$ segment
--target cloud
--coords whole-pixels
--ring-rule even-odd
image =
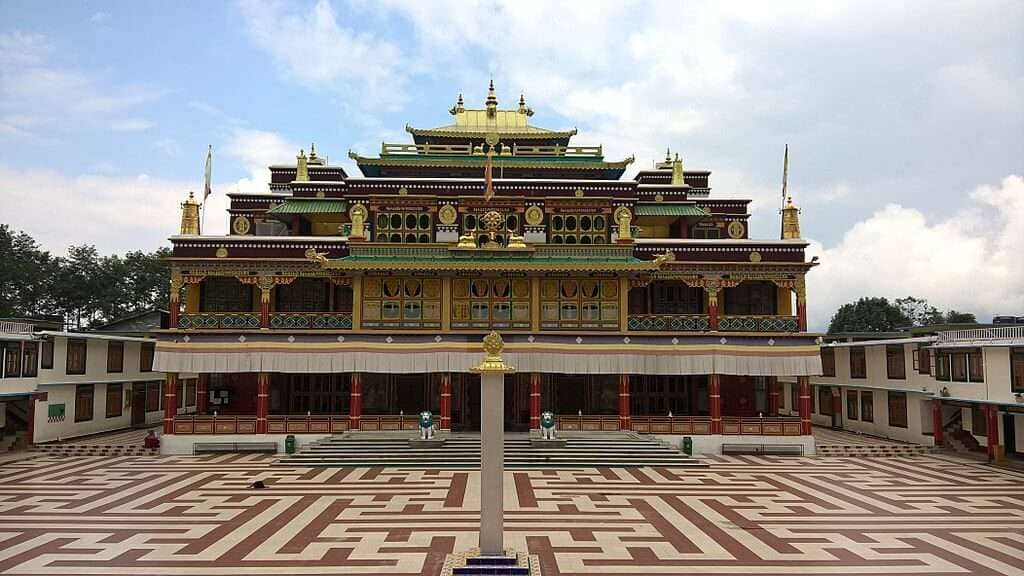
[[[0,69],[15,66],[28,66],[40,64],[54,52],[54,46],[42,35],[24,33],[17,30],[0,34]]]
[[[117,121],[112,124],[111,129],[116,132],[136,132],[148,130],[156,125],[154,122],[139,118],[131,118]]]
[[[882,296],[892,299],[909,295],[924,298],[939,308],[975,312],[981,321],[995,314],[1024,314],[1024,269],[1021,265],[1024,241],[1024,177],[1010,174],[995,185],[982,185],[971,192],[961,210],[945,218],[931,220],[919,210],[891,204],[847,230],[838,244],[828,248],[814,241],[808,254],[820,256],[821,264],[809,274],[809,317],[813,328],[824,329],[838,306],[865,296]]]
[[[229,186],[230,191],[245,192],[268,192],[267,184],[270,179],[270,172],[267,166],[292,162],[300,150],[300,146],[273,132],[248,129],[234,128],[222,149],[224,155],[241,163],[249,175]],[[214,167],[216,168],[216,156],[219,151],[215,149]]]
[[[375,108],[396,106],[401,100],[401,88],[406,78],[402,53],[398,46],[367,32],[361,22],[354,22],[352,27],[344,26],[327,0],[319,0],[312,9],[274,1],[252,1],[239,3],[239,7],[245,27],[258,46],[270,54],[285,76],[310,87],[336,92],[348,96],[351,104]]]
[[[90,17],[90,21],[94,24],[104,24],[110,21],[112,17],[110,13],[104,11],[100,11],[95,13]]]

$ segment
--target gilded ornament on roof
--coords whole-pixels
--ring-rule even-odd
[[[733,221],[728,224],[727,230],[729,237],[733,239],[742,239],[745,231],[745,227],[743,223],[739,221]]]
[[[527,208],[524,215],[525,220],[528,225],[538,225],[542,223],[544,216],[544,211],[538,206],[534,205]]]
[[[438,219],[441,224],[448,225],[455,223],[457,216],[457,211],[455,207],[451,205],[443,205],[438,212]]]
[[[251,223],[248,217],[240,215],[235,217],[232,222],[232,231],[237,235],[247,235],[251,229]]]

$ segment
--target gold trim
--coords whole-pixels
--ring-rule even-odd
[[[478,373],[487,372],[510,373],[514,372],[514,368],[507,365],[502,358],[501,353],[504,347],[504,343],[499,333],[495,331],[493,331],[483,338],[483,345],[486,355],[482,363],[470,369],[470,371]]]

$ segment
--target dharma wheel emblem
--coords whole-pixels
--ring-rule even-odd
[[[493,210],[485,213],[481,220],[483,221],[485,229],[489,232],[496,232],[500,230],[504,221],[504,219],[501,214]]]

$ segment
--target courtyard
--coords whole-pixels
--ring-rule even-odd
[[[945,455],[902,458],[714,457],[705,469],[543,469],[506,471],[506,545],[536,555],[544,575],[600,574],[1024,574],[1024,475]],[[412,470],[373,468],[292,468],[273,465],[274,457],[233,455],[194,457],[62,457],[44,455],[0,462],[0,574],[158,575],[325,574],[440,574],[447,553],[475,547],[478,516],[478,473],[473,470]],[[249,486],[257,479],[267,486],[260,491]]]

